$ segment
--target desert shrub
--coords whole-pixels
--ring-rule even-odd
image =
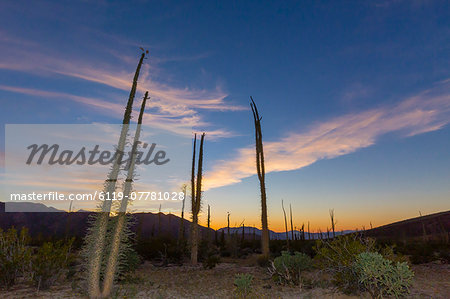
[[[220,264],[220,255],[216,254],[212,254],[208,256],[203,263],[204,270],[205,269],[213,269],[219,262]]]
[[[240,257],[239,256],[239,240],[236,234],[233,234],[229,236],[226,242],[225,249],[225,257],[226,255],[236,258]]]
[[[422,242],[417,242],[409,242],[405,244],[399,246],[398,251],[410,256],[410,260],[412,264],[419,264],[432,262],[438,260],[445,262],[449,260],[448,255],[449,257],[450,252],[448,244],[441,242],[436,241]]]
[[[258,254],[257,260],[257,264],[261,267],[268,267],[270,265],[270,261],[268,257],[264,255],[260,254],[259,256]]]
[[[339,289],[347,293],[355,292],[358,288],[357,277],[353,268],[353,264],[359,254],[365,252],[373,251],[376,242],[373,239],[363,238],[355,234],[339,236],[331,240],[318,240],[316,244],[316,250],[317,254],[314,259],[318,266],[331,274],[333,278],[333,282],[339,287]]]
[[[131,246],[124,249],[123,255],[121,258],[120,268],[119,275],[118,279],[121,280],[130,273],[134,272],[139,266],[142,262],[142,259],[138,253]]]
[[[235,291],[239,298],[245,298],[251,293],[252,289],[252,282],[254,277],[250,274],[244,274],[240,273],[242,274],[236,274],[235,277],[234,283],[236,287]]]
[[[220,248],[213,243],[212,241],[208,240],[202,240],[199,242],[198,253],[198,257],[199,261],[205,262],[209,258],[214,255],[220,255]]]
[[[183,260],[185,256],[186,248],[186,242],[184,241],[178,244],[176,239],[165,236],[157,237],[145,239],[140,239],[134,247],[137,253],[145,260],[160,260],[162,264],[174,263],[175,264],[182,264]]]
[[[395,250],[396,246],[394,245],[387,245],[383,247],[382,247],[380,251],[380,253],[384,258],[389,260],[395,263],[397,262],[410,264],[409,258],[406,256],[400,253],[396,253]]]
[[[299,285],[301,278],[301,273],[311,268],[312,266],[312,261],[310,257],[304,253],[296,252],[292,255],[288,252],[284,251],[281,256],[275,258],[270,269],[269,270],[273,278],[277,283]]]
[[[364,290],[369,292],[373,298],[381,298],[384,296],[388,296],[397,298],[402,297],[408,294],[414,273],[409,268],[406,262],[398,262],[394,264],[393,262],[383,257],[381,254],[372,252],[363,252],[358,255],[354,263],[353,268],[358,278],[358,285]]]
[[[450,264],[450,249],[447,245],[447,247],[439,249],[438,254],[438,256],[442,263]]]
[[[238,254],[239,258],[244,259],[248,258],[251,254],[252,256],[253,250],[251,248],[247,247],[241,247]]]
[[[294,240],[296,241],[292,241],[290,244],[291,251],[296,252],[294,251],[302,252],[310,256],[314,256],[315,254],[314,248],[315,246],[315,241],[313,240]]]
[[[47,289],[64,274],[71,260],[71,248],[73,240],[72,238],[70,241],[66,242],[59,241],[54,243],[50,242],[44,243],[36,252],[32,259],[31,267],[33,280],[38,289]]]
[[[286,241],[284,240],[271,240],[269,244],[270,250],[271,253],[277,255],[281,254],[281,252],[286,250]]]
[[[19,234],[15,228],[11,228],[5,232],[0,229],[0,285],[8,288],[15,284],[17,278],[28,270],[30,265],[31,251],[27,246],[29,239],[28,231],[25,227],[21,229]]]

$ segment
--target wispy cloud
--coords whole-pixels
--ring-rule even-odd
[[[176,105],[166,112],[165,107],[161,107],[158,113],[150,112],[146,112],[144,118],[144,125],[148,125],[175,133],[185,135],[190,135],[194,127],[202,127],[208,134],[212,138],[218,138],[231,136],[233,134],[225,129],[205,129],[210,127],[210,124],[202,120],[199,114],[193,110],[187,110],[182,107],[177,107]],[[103,100],[98,98],[84,97],[61,92],[46,91],[37,89],[0,85],[0,90],[40,97],[48,99],[63,100],[70,100],[90,107],[99,110],[97,111],[120,119],[123,115],[124,103],[120,104]],[[149,101],[148,108],[157,107],[158,103]]]
[[[121,105],[117,104],[94,98],[84,97],[74,95],[66,93],[60,92],[47,91],[36,89],[12,86],[0,85],[0,90],[29,95],[48,98],[57,98],[63,100],[70,100],[81,103],[87,105],[96,107],[102,109],[108,110],[113,112],[117,112],[121,110]]]
[[[217,86],[212,89],[197,89],[176,87],[159,81],[153,71],[159,68],[147,61],[142,68],[138,89],[141,94],[148,90],[152,98],[147,107],[152,108],[152,114],[147,116],[148,121],[157,120],[159,125],[181,133],[190,132],[194,129],[207,131],[212,138],[227,137],[231,135],[226,129],[212,129],[212,125],[203,119],[197,110],[224,111],[234,111],[246,109],[240,106],[230,104],[225,99],[228,95]],[[30,41],[24,41],[18,38],[13,38],[0,31],[0,48],[4,54],[0,59],[0,69],[25,72],[37,75],[61,75],[97,83],[125,91],[129,91],[137,61],[123,65],[123,60],[116,67],[101,61],[92,62],[83,57],[83,60],[75,58],[67,59],[46,51]],[[87,105],[114,111],[119,119],[124,103],[113,102],[92,97],[82,97],[78,95],[45,90],[31,89],[25,86],[1,86],[1,89],[38,96],[55,98],[57,97],[69,99]]]
[[[372,92],[371,88],[360,83],[354,83],[346,89],[343,93],[341,97],[342,98],[342,102],[346,104],[353,104],[356,102],[354,101],[359,101],[363,100],[369,96]]]
[[[287,171],[299,169],[309,165],[321,159],[328,159],[351,153],[374,144],[379,137],[390,132],[398,132],[403,136],[412,136],[423,133],[438,130],[450,122],[450,81],[446,80],[437,84],[431,89],[404,100],[398,104],[346,115],[316,124],[302,133],[292,132],[277,141],[264,141],[264,148],[266,159],[266,172]],[[216,188],[240,182],[245,178],[255,174],[255,151],[253,145],[238,150],[235,157],[228,161],[222,161],[215,166],[206,175],[204,184],[206,189]]]

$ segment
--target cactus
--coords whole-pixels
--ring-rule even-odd
[[[207,223],[207,229],[208,227],[207,236],[207,240],[209,244],[210,238],[210,222],[211,224],[210,215],[210,205],[208,205]]]
[[[116,277],[117,267],[119,256],[119,252],[123,239],[123,235],[126,225],[127,227],[126,219],[127,221],[126,212],[129,198],[131,197],[132,185],[134,174],[135,164],[141,129],[143,115],[148,97],[148,91],[147,91],[142,102],[141,108],[135,133],[127,175],[123,189],[123,198],[120,206],[112,239],[109,257],[106,268],[102,296],[105,297],[109,297],[112,290],[114,279]]]
[[[208,205],[208,209],[207,222],[207,226],[209,230],[210,227],[210,205]]]
[[[261,119],[258,110],[254,101],[252,97],[250,97],[251,101],[250,105],[251,105],[253,116],[255,129],[256,149],[256,162],[258,178],[260,183],[261,201],[261,211],[262,233],[261,239],[262,251],[263,256],[269,257],[270,252],[269,249],[269,234],[267,214],[266,192],[265,185],[265,168],[263,148],[262,140]]]
[[[162,205],[160,203],[159,207],[158,218],[158,236],[162,235],[161,234],[161,216],[162,214],[161,209]]]
[[[287,250],[288,252],[290,247],[289,244],[289,239],[288,228],[286,214],[284,207],[283,200],[282,201],[282,208],[284,216],[285,226],[286,240]]]
[[[309,220],[307,224],[308,236],[308,240],[311,240],[310,223]]]
[[[231,236],[230,235],[230,212],[227,212],[227,237]]]
[[[196,142],[197,138],[196,134],[194,135],[193,158],[192,162],[191,183],[191,198],[192,216],[191,239],[191,264],[196,265],[198,258],[198,215],[200,211],[201,205],[201,192],[203,160],[203,147],[205,134],[204,132],[201,136],[199,152],[197,176],[195,178],[195,169],[196,147]]]
[[[178,243],[179,246],[181,242],[184,238],[185,233],[184,226],[184,211],[185,205],[186,193],[187,185],[185,184],[183,184],[182,189],[183,195],[184,195],[182,203],[181,217],[180,220],[179,230],[177,243]]]
[[[331,223],[331,229],[333,234],[333,238],[335,238],[336,237],[335,232],[335,226],[336,224],[334,214],[334,209],[330,209],[329,211]]]
[[[101,265],[104,258],[103,255],[105,249],[107,233],[112,201],[106,200],[101,203],[100,212],[95,215],[91,225],[85,238],[85,246],[83,250],[87,260],[87,273],[86,277],[88,284],[87,289],[89,298],[97,298],[101,297],[100,283],[101,271]],[[104,191],[108,196],[115,191],[117,179],[120,171],[120,164],[124,152],[125,142],[127,136],[136,89],[141,67],[146,53],[142,53],[135,73],[132,85],[124,115],[121,132],[118,143],[117,149],[115,155],[115,160],[109,173],[104,185]]]
[[[293,225],[292,212],[292,207],[290,203],[290,217],[291,231],[291,235],[293,241],[294,239],[294,229]]]
[[[242,222],[242,230],[241,241],[242,247],[245,240],[245,218]]]

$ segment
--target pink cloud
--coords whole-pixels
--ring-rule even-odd
[[[264,148],[266,159],[266,172],[287,171],[299,169],[322,159],[329,159],[354,152],[360,149],[373,145],[380,136],[392,132],[399,132],[404,136],[411,136],[440,129],[450,122],[450,81],[443,81],[431,89],[403,101],[396,105],[363,111],[359,113],[346,115],[323,122],[318,123],[301,133],[292,132],[277,141],[264,141]],[[238,150],[234,158],[228,161],[222,161],[215,165],[210,172],[206,173],[204,184],[206,189],[216,188],[240,182],[245,178],[255,174],[255,151],[252,145]]]
[[[145,117],[156,121],[167,128],[172,127],[177,131],[187,132],[191,133],[192,129],[207,131],[212,138],[227,137],[232,134],[225,129],[211,129],[212,125],[204,120],[197,110],[201,109],[217,111],[234,111],[247,109],[240,106],[230,104],[225,99],[228,95],[218,87],[211,89],[204,89],[182,88],[162,83],[158,79],[156,74],[160,73],[157,65],[152,64],[152,56],[143,66],[138,86],[138,91],[143,94],[148,89],[151,97],[148,107],[153,109],[152,114]],[[131,86],[131,82],[137,62],[137,56],[134,64],[126,66],[129,71],[123,71],[124,65],[114,66],[97,61],[93,62],[74,58],[69,59],[60,57],[32,42],[11,37],[0,31],[0,48],[2,55],[0,62],[0,69],[15,70],[30,73],[41,76],[56,74],[98,83],[128,92]],[[112,102],[94,98],[82,97],[72,94],[24,88],[23,86],[1,86],[3,90],[45,97],[69,99],[87,105],[115,112],[118,118],[122,116],[118,112],[123,110],[124,103]],[[138,92],[137,97],[141,97]],[[26,43],[27,47],[23,47]]]
[[[170,113],[163,114],[161,113],[145,113],[144,124],[150,125],[156,127],[179,134],[186,135],[191,135],[194,127],[202,127],[207,128],[211,126],[206,122],[202,121],[201,117],[193,110],[190,112],[181,108],[178,112],[175,106]],[[33,96],[44,97],[48,99],[72,100],[81,104],[95,108],[101,113],[115,116],[119,119],[123,116],[124,104],[112,103],[101,99],[95,98],[83,97],[61,92],[54,92],[28,88],[0,85],[0,90],[2,90],[29,95]],[[224,129],[206,129],[205,131],[211,139],[232,136],[231,132]],[[154,107],[155,104],[150,101],[148,107]]]

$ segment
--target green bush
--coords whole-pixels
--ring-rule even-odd
[[[284,284],[288,284],[299,285],[301,278],[301,273],[311,268],[312,266],[312,261],[310,257],[304,253],[296,252],[292,256],[289,252],[283,251],[281,256],[274,259],[272,266],[269,270],[272,276],[277,283]]]
[[[252,282],[254,277],[250,274],[236,274],[235,277],[234,283],[236,287],[236,292],[239,298],[245,298],[251,293],[252,289]]]
[[[345,235],[339,236],[331,240],[318,240],[316,244],[316,253],[315,260],[316,264],[332,275],[333,281],[340,289],[346,293],[352,293],[358,290],[357,277],[353,269],[353,264],[359,254],[365,252],[374,251],[375,246],[375,242],[373,239],[363,238],[355,234]]]
[[[357,256],[353,266],[354,271],[358,278],[358,283],[362,289],[369,292],[373,298],[381,298],[384,296],[388,296],[397,298],[405,296],[409,293],[409,288],[411,284],[414,274],[405,262],[398,262],[395,264],[391,261],[384,258],[381,254],[372,252],[364,252]]]
[[[55,243],[49,242],[44,243],[37,251],[32,260],[32,266],[31,266],[33,281],[38,289],[47,289],[58,279],[63,275],[69,264],[71,256],[70,257],[70,252],[73,241],[72,239],[65,243],[61,241]]]
[[[5,232],[0,229],[0,285],[8,288],[15,284],[17,278],[27,272],[30,265],[31,251],[27,246],[29,239],[28,231],[25,227],[21,229],[19,234],[15,228],[11,228]]]

